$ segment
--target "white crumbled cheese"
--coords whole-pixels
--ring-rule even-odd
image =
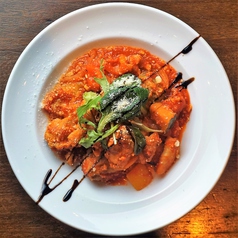
[[[162,79],[159,75],[155,77],[155,82],[157,83],[161,83],[162,81]]]
[[[123,86],[127,86],[131,85],[135,82],[137,82],[138,86],[139,85],[141,84],[139,79],[134,76],[133,74],[128,74],[130,75],[122,76],[120,80],[116,80],[112,83],[112,87],[115,88],[117,88]]]
[[[130,98],[122,97],[124,98],[122,98],[115,103],[112,108],[113,111],[118,112],[122,111],[124,108],[130,105],[135,101],[133,100],[138,100],[138,97]]]
[[[176,140],[175,145],[175,147],[179,147],[180,145],[180,144],[179,140]]]
[[[43,109],[45,105],[41,102],[40,104],[40,108]]]

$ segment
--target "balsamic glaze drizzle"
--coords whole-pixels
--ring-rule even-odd
[[[65,202],[68,201],[71,197],[74,191],[78,186],[84,179],[86,176],[84,175],[80,181],[79,181],[75,179],[72,186],[67,192],[63,198],[64,203]]]
[[[102,154],[99,158],[87,172],[88,173],[84,174],[80,181],[76,180],[74,180],[72,187],[69,189],[63,198],[64,203],[65,202],[68,201],[71,197],[74,191],[78,186],[87,176],[95,167],[98,163],[102,157]]]
[[[200,35],[198,36],[194,39],[181,51],[168,61],[166,63],[163,67],[162,65],[162,68],[166,66],[167,65],[181,54],[185,54],[189,53],[192,49],[193,44],[201,37]]]
[[[45,196],[50,193],[54,190],[68,178],[77,168],[81,166],[81,164],[78,165],[66,176],[57,184],[54,187],[50,188],[49,186],[51,182],[58,172],[62,167],[64,165],[64,161],[59,167],[53,176],[52,178],[48,183],[49,177],[50,177],[52,173],[52,169],[48,170],[45,177],[43,181],[42,190],[41,188],[41,193],[36,203],[36,204],[40,204],[39,203],[44,197]]]
[[[199,35],[191,41],[187,46],[168,61],[158,69],[153,72],[152,75],[151,74],[148,78],[156,74],[157,73],[166,66],[172,61],[176,58],[181,54],[188,54],[192,49],[193,44],[202,36],[200,35]]]
[[[186,89],[187,89],[188,85],[194,81],[196,79],[193,77],[189,79],[185,81],[184,81],[180,84],[175,86],[175,88],[181,87],[181,89],[179,90]]]
[[[69,177],[73,172],[77,170],[78,167],[80,167],[83,161],[89,154],[86,154],[82,160],[80,164],[79,164],[66,176],[57,184],[54,187],[50,188],[49,186],[59,171],[65,163],[63,162],[56,171],[52,177],[48,183],[48,181],[52,173],[52,169],[49,169],[46,174],[43,180],[43,182],[40,195],[36,203],[38,205],[44,197],[53,191]],[[94,163],[94,164],[87,173],[83,175],[83,176],[79,181],[75,179],[71,188],[68,190],[63,198],[64,203],[65,202],[69,200],[75,190],[79,185],[94,168],[101,158],[99,158],[99,160]],[[152,74],[152,75],[156,73],[167,65],[177,57],[181,54],[185,54],[189,53],[192,49],[193,44],[202,36],[199,35],[194,39],[181,51],[168,61],[160,68]],[[181,87],[181,91],[184,87],[186,89],[188,85],[194,81],[194,78],[191,78],[185,81],[184,81],[178,85],[174,86],[177,88],[177,87]],[[169,87],[170,88],[182,79],[182,73],[179,72]]]
[[[182,79],[182,74],[183,73],[179,72],[178,73],[174,80],[170,85],[168,88],[169,89],[178,82]]]

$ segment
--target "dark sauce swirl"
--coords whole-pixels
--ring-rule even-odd
[[[168,61],[167,62],[163,67],[164,67],[176,58],[181,54],[188,54],[192,49],[192,47],[194,44],[201,36],[200,35],[198,36],[194,39],[181,51]]]

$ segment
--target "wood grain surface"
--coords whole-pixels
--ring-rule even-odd
[[[132,2],[151,6],[169,13],[181,19],[203,36],[217,54],[227,72],[234,95],[235,102],[237,102],[238,34],[238,2],[234,0],[146,0]],[[0,0],[0,97],[2,101],[8,78],[15,63],[24,49],[38,33],[55,20],[70,12],[83,7],[109,1],[81,0]],[[238,237],[237,174],[237,135],[235,139],[228,163],[218,182],[202,202],[185,216],[167,226],[149,233],[135,236],[136,237],[186,237]],[[6,155],[1,136],[0,141],[1,148],[0,153],[0,237],[10,238],[15,237],[55,237],[71,237],[102,237],[74,229],[64,224],[52,217],[38,206],[34,202],[27,194],[17,180],[11,168]]]

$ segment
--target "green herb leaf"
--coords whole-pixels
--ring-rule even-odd
[[[97,132],[94,130],[88,130],[87,135],[87,137],[82,138],[79,143],[81,145],[85,148],[89,148],[95,143],[101,141],[106,138],[112,134],[118,129],[119,125],[118,124],[116,125],[111,127],[111,128],[104,132]]]
[[[99,102],[101,98],[100,96],[93,92],[85,92],[83,96],[84,100],[85,100],[85,104],[81,106],[77,109],[77,117],[78,115],[80,125],[83,125],[81,124],[85,123],[89,125],[91,125],[95,127],[97,126],[92,122],[83,117],[88,111],[94,108],[94,109],[98,110],[100,109],[100,105]]]
[[[91,126],[95,128],[96,128],[96,124],[91,121],[86,119],[87,118],[81,117],[79,121],[80,124],[83,129],[82,123],[83,124],[88,124],[86,125]]]
[[[91,92],[85,92],[83,96],[84,100],[85,98],[86,103],[78,108],[77,111],[77,115],[80,119],[88,110],[90,110],[94,108],[98,110],[99,108],[100,110],[99,100],[100,102],[101,97],[95,93]]]
[[[107,124],[113,121],[114,121],[120,117],[121,115],[120,113],[116,113],[112,111],[108,113],[103,113],[101,118],[98,124],[98,126],[97,130],[100,132],[102,132]]]
[[[119,121],[122,122],[131,119],[141,113],[141,109],[142,105],[146,100],[148,97],[148,90],[144,88],[136,87],[131,90],[133,91],[126,94],[125,94],[130,102],[130,107],[129,105],[126,109],[128,110],[123,109],[124,114],[122,116]]]
[[[99,95],[97,93],[93,92],[89,91],[91,92],[84,92],[83,97],[84,101],[85,99],[85,104],[86,104],[90,101],[96,98],[98,98]]]
[[[128,86],[124,86],[119,88],[110,90],[109,91],[102,99],[100,102],[102,114],[102,117],[98,125],[98,130],[101,132],[107,124],[107,123],[112,122],[118,119],[118,122],[122,122],[130,119],[136,116],[140,113],[140,111],[142,104],[148,97],[148,91],[147,89],[135,86],[130,87]],[[102,102],[104,103],[102,106]],[[104,106],[107,105],[106,107]]]
[[[102,134],[103,133],[99,133],[94,130],[88,130],[87,133],[87,137],[82,138],[79,142],[79,144],[83,146],[85,149],[86,147],[86,149],[91,147]]]
[[[134,154],[136,155],[140,153],[141,153],[144,148],[146,144],[146,141],[144,136],[139,129],[139,128],[136,127],[132,125],[133,126],[127,126],[127,127],[129,130],[133,138],[134,142]]]
[[[143,103],[144,102],[148,99],[149,92],[148,89],[140,87],[136,87],[133,89],[137,96],[138,95],[140,97],[140,101]]]
[[[141,111],[141,105],[139,104],[135,105],[133,106],[135,107],[131,108],[133,109],[127,112],[123,115],[122,116],[119,120],[120,123],[122,123],[131,119],[137,116],[138,116],[138,115]]]
[[[106,131],[104,133],[98,141],[102,140],[106,138],[112,134],[119,128],[119,124],[116,124],[116,125],[112,127]]]
[[[120,87],[122,88],[117,88],[111,89],[103,96],[100,102],[101,108],[103,110],[110,104],[115,100],[121,95],[127,91],[130,87]]]
[[[94,78],[95,81],[99,84],[100,84],[101,87],[104,93],[106,93],[109,89],[109,83],[104,73],[103,68],[103,60],[101,60],[100,63],[100,71],[102,75],[102,78]]]

